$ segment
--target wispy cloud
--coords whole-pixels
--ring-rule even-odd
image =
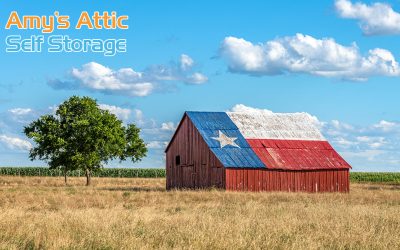
[[[161,124],[161,130],[168,131],[175,131],[176,127],[176,125],[172,122],[165,122]]]
[[[13,150],[19,150],[26,151],[32,148],[32,144],[27,140],[25,140],[15,136],[0,134],[0,143],[1,143],[6,147]]]
[[[354,19],[359,21],[359,25],[365,35],[375,35],[396,34],[400,34],[400,13],[393,10],[391,6],[385,3],[377,2],[368,5],[360,2],[354,3],[348,0],[336,0],[335,5],[336,11],[340,17],[350,19]]]
[[[338,43],[332,38],[328,38],[318,39],[308,35],[298,34],[294,36],[289,36],[275,39],[262,43],[254,44],[242,38],[230,37],[226,37],[223,41],[220,48],[220,56],[225,59],[231,72],[246,74],[257,76],[267,75],[292,74],[307,74],[316,76],[327,77],[358,81],[367,79],[374,76],[387,76],[396,77],[400,76],[400,68],[398,63],[391,52],[385,49],[377,48],[369,50],[366,55],[362,55],[354,42],[351,46],[345,46]]]
[[[147,143],[147,147],[150,149],[165,149],[166,145],[167,147],[168,142],[166,141],[151,141]]]
[[[11,113],[15,115],[21,115],[19,116],[30,114],[33,110],[30,108],[14,108],[9,110],[7,110]]]

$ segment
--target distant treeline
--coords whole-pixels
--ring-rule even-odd
[[[145,178],[161,178],[166,176],[165,169],[153,168],[155,169],[131,168],[104,168],[100,170],[93,173],[93,177],[108,177]],[[386,182],[391,183],[400,184],[400,172],[350,172],[350,182]],[[58,169],[52,170],[42,167],[0,167],[0,175],[27,176],[62,176],[64,175],[63,171]],[[83,171],[78,170],[68,172],[68,176],[76,177],[85,176]]]
[[[142,178],[154,178],[165,177],[165,169],[153,168],[155,169],[133,168],[104,168],[92,173],[92,177],[111,177]],[[0,167],[0,175],[25,176],[64,176],[64,172],[60,169],[50,169],[42,167]],[[68,176],[72,177],[76,177],[85,176],[84,171],[80,170],[68,171]]]

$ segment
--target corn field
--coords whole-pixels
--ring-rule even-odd
[[[129,168],[104,168],[97,171],[93,172],[92,177],[112,177],[137,178],[156,178],[165,177],[165,169],[153,168],[155,169]],[[42,167],[0,167],[0,175],[23,176],[64,176],[64,173],[62,169],[50,169]],[[68,176],[72,177],[76,177],[85,176],[84,171],[80,170],[68,171]]]
[[[353,182],[370,182],[387,183],[400,184],[400,172],[351,172],[350,175],[350,181]]]

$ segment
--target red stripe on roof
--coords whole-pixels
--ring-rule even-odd
[[[269,169],[301,170],[333,169],[347,169],[352,168],[332,147],[327,141],[294,140],[269,139],[246,139],[253,150],[256,154],[266,166]]]

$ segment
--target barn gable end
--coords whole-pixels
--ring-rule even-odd
[[[185,113],[173,137],[166,150],[166,159],[167,189],[176,188],[204,188],[214,186],[220,188],[225,188],[225,172],[222,164],[211,151],[200,134],[187,115]]]

